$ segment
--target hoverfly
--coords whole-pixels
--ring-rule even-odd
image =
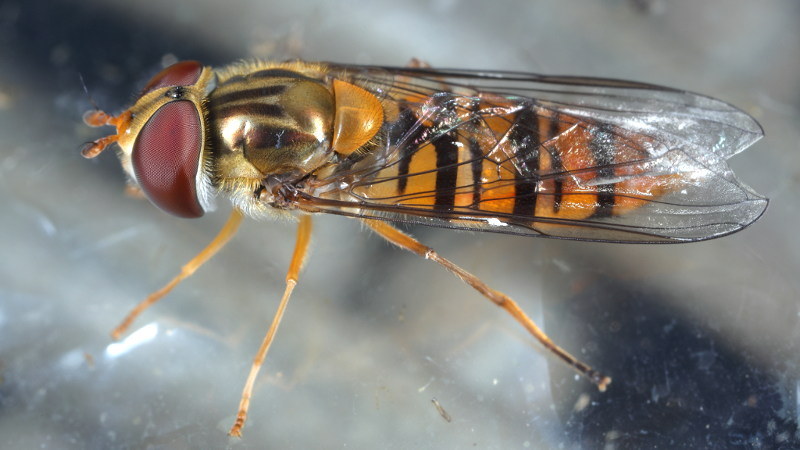
[[[756,120],[730,104],[700,95],[647,84],[605,79],[459,70],[433,70],[416,64],[403,68],[301,62],[246,62],[216,69],[188,60],[168,67],[150,79],[133,106],[116,117],[95,109],[84,117],[89,126],[115,125],[117,133],[86,144],[82,155],[92,159],[114,142],[129,182],[159,208],[180,217],[196,218],[213,209],[214,196],[229,197],[234,211],[215,239],[183,268],[172,281],[140,303],[112,333],[118,339],[136,317],[216,253],[234,235],[243,216],[262,218],[284,215],[298,218],[297,241],[279,308],[250,370],[231,435],[241,435],[255,380],[296,283],[311,236],[311,214],[324,213],[355,217],[393,244],[438,263],[506,311],[548,349],[603,390],[611,380],[555,345],[515,302],[388,222],[413,223],[447,228],[592,241],[662,243],[700,241],[739,231],[761,217],[768,200],[737,180],[725,161],[764,136]]]

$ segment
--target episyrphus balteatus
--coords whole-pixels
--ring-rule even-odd
[[[213,209],[213,198],[226,195],[234,204],[232,215],[214,240],[184,267],[172,281],[137,305],[111,335],[118,339],[138,315],[190,275],[230,240],[244,216],[263,218],[285,215],[299,220],[297,239],[280,305],[250,370],[231,435],[241,435],[255,379],[298,279],[311,236],[311,214],[326,213],[357,218],[389,242],[443,266],[506,311],[548,349],[603,390],[611,380],[555,345],[513,300],[388,223],[412,223],[456,229],[593,241],[652,243],[688,242],[715,238],[741,230],[759,218],[768,201],[735,178],[725,161],[764,136],[756,120],[733,106],[705,96],[647,84],[615,80],[520,73],[428,69],[416,64],[402,68],[300,62],[245,62],[214,70],[191,60],[169,66],[150,80],[133,106],[116,117],[97,110],[86,114],[87,125],[114,125],[118,132],[85,145],[83,155],[92,159],[114,142],[130,183],[160,209],[181,217],[196,218]]]

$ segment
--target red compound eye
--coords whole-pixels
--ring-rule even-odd
[[[183,61],[172,65],[164,69],[153,77],[144,88],[141,95],[144,95],[158,88],[176,86],[186,86],[194,84],[198,79],[202,71],[203,67],[198,61]]]
[[[180,217],[195,218],[203,215],[204,211],[198,199],[196,181],[200,165],[200,158],[202,147],[202,126],[199,114],[191,101],[173,101],[162,106],[150,117],[139,133],[134,144],[132,154],[132,164],[135,177],[141,188],[150,201],[163,210]]]

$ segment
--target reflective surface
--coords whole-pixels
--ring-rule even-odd
[[[800,47],[797,6],[790,2],[595,2],[578,9],[554,3],[522,2],[502,8],[445,1],[358,4],[228,2],[4,2],[0,2],[0,226],[3,246],[0,269],[0,444],[4,448],[577,448],[711,448],[796,446],[800,264],[798,174]],[[312,254],[257,385],[243,439],[227,438],[250,362],[276,308],[293,243],[294,225],[281,222],[248,222],[227,249],[138,321],[125,340],[113,344],[107,334],[136,302],[159,287],[212,238],[225,219],[225,208],[198,221],[176,219],[122,193],[124,178],[112,154],[88,162],[79,156],[80,144],[104,134],[81,124],[81,114],[91,106],[80,86],[79,71],[101,108],[118,112],[165,62],[193,58],[215,65],[272,53],[283,57],[397,65],[417,56],[435,66],[524,70],[633,79],[688,89],[729,101],[757,117],[768,137],[731,161],[739,177],[772,199],[765,217],[744,232],[711,242],[670,246],[621,246],[563,242],[416,228],[414,235],[519,301],[557,342],[614,378],[609,391],[602,395],[544,352],[503,312],[432,264],[389,247],[351,221],[334,217],[317,219]]]

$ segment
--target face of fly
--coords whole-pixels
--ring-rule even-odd
[[[153,77],[143,90],[138,99],[131,108],[117,116],[111,116],[101,111],[92,111],[85,116],[85,122],[92,126],[114,125],[118,133],[97,140],[87,145],[83,150],[83,155],[89,159],[96,156],[112,143],[117,143],[120,161],[132,184],[141,190],[150,201],[161,209],[176,216],[190,218],[200,217],[211,208],[212,187],[208,171],[206,144],[208,131],[203,112],[203,101],[214,86],[213,70],[195,61],[186,61],[172,65]]]

